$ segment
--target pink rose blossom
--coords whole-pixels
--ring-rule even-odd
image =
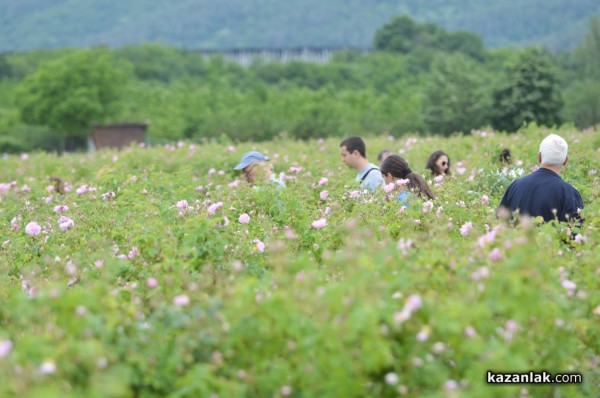
[[[291,173],[296,174],[303,170],[302,169],[301,167],[295,167],[293,166],[289,168],[288,172]]]
[[[398,241],[397,246],[397,248],[403,252],[405,255],[406,253],[406,251],[411,248],[413,243],[411,239],[406,240],[403,238],[402,238]]]
[[[69,207],[65,205],[59,205],[54,207],[54,212],[59,213],[64,213],[68,211],[69,209]]]
[[[480,199],[480,203],[485,206],[486,205],[489,203],[489,197],[487,195],[483,195]]]
[[[39,368],[39,372],[42,374],[52,374],[56,373],[56,364],[53,362],[55,361],[47,360],[41,364]]]
[[[64,231],[66,231],[74,227],[74,221],[70,218],[65,216],[61,216],[58,221],[60,229]]]
[[[139,256],[140,253],[138,248],[137,246],[133,246],[131,250],[129,252],[127,256],[130,259],[132,259],[138,256]]]
[[[327,225],[327,221],[324,217],[323,219],[315,220],[311,225],[311,227],[315,229],[319,229],[323,228]]]
[[[222,207],[223,206],[223,202],[218,202],[213,204],[208,207],[208,212],[210,215],[214,215],[218,209]]]
[[[563,288],[568,289],[566,290],[572,291],[576,289],[577,287],[576,283],[567,279],[564,279],[561,284]]]
[[[113,199],[117,196],[116,195],[112,190],[101,195],[103,200],[106,201],[112,199]]]
[[[420,296],[416,294],[413,294],[408,297],[405,303],[405,308],[406,308],[411,312],[413,312],[422,307],[422,300]]]
[[[261,253],[263,253],[265,249],[265,245],[262,241],[258,239],[254,239],[253,242],[254,243],[255,243],[257,250]]]
[[[323,202],[324,201],[328,198],[328,191],[326,190],[324,190],[320,192],[320,198]]]
[[[328,183],[328,179],[325,177],[324,177],[320,179],[318,183],[318,187],[322,187],[321,186],[329,184]]]
[[[148,288],[153,289],[157,287],[158,287],[158,282],[154,277],[150,277],[149,279],[148,277],[147,284]]]
[[[486,267],[478,267],[471,275],[471,279],[474,281],[478,281],[485,278],[489,277],[490,273],[488,268]]]
[[[508,320],[505,325],[506,330],[510,332],[514,332],[516,331],[518,327],[518,323],[516,321],[512,320]]]
[[[286,225],[285,227],[284,225],[285,234],[286,238],[290,239],[294,239],[296,238],[296,234],[295,233],[291,228]]]
[[[240,182],[239,180],[235,180],[227,185],[229,186],[227,187],[231,188],[235,188],[239,186]]]
[[[468,338],[474,338],[476,335],[477,334],[475,328],[471,326],[467,326],[464,330],[464,335]]]
[[[392,192],[395,188],[395,184],[393,183],[389,183],[384,186],[384,189],[385,193],[388,193]]]
[[[432,210],[434,206],[432,201],[427,201],[423,203],[422,213],[426,213]]]
[[[462,225],[460,229],[460,234],[463,236],[467,236],[470,232],[472,230],[473,226],[472,222],[469,221]]]
[[[248,224],[250,221],[250,216],[246,213],[240,215],[238,221],[242,224]]]
[[[498,248],[494,248],[488,255],[488,258],[492,261],[498,261],[502,259],[503,257],[502,253]]]
[[[352,190],[349,195],[351,199],[355,199],[359,198],[361,194],[360,191],[356,190]]]
[[[89,191],[89,187],[86,185],[84,185],[76,189],[76,194],[81,195]]]
[[[386,384],[391,385],[395,385],[399,382],[399,378],[397,374],[392,372],[388,372],[384,377]]]
[[[429,332],[427,329],[423,329],[417,333],[416,337],[417,341],[422,342],[426,341],[429,337]]]
[[[214,175],[216,173],[216,169],[212,168],[210,170],[209,168],[208,174],[210,175]]]
[[[104,262],[101,260],[96,260],[94,263],[95,267],[100,268],[104,266]]]
[[[41,227],[37,222],[33,221],[33,222],[28,223],[25,228],[26,233],[31,236],[35,236],[40,234],[41,232]]]
[[[407,185],[410,181],[409,179],[399,179],[397,180],[396,181],[396,185],[401,186]]]
[[[178,307],[182,307],[188,305],[190,302],[190,300],[188,296],[184,294],[182,294],[174,297],[173,302],[174,305]]]
[[[449,379],[451,380],[447,380],[444,384],[444,389],[449,392],[457,390],[459,386],[457,382],[455,380]]]
[[[188,204],[187,200],[181,200],[176,203],[176,207],[182,210],[188,209],[189,208],[189,204]]]
[[[8,356],[12,350],[13,344],[10,340],[0,340],[0,358],[3,358]]]

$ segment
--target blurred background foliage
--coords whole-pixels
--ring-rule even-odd
[[[373,52],[340,51],[326,64],[301,62],[279,63],[257,60],[245,68],[218,55],[207,57],[198,52],[154,44],[129,45],[114,50],[104,47],[88,49],[69,48],[0,54],[0,152],[16,152],[40,149],[60,152],[69,143],[71,149],[84,149],[91,125],[110,122],[150,121],[147,142],[158,143],[180,139],[199,141],[225,136],[234,141],[261,141],[281,135],[304,139],[330,136],[390,134],[400,136],[412,132],[446,135],[490,126],[498,130],[514,132],[529,121],[550,127],[570,122],[580,128],[592,127],[600,122],[600,21],[596,18],[590,19],[586,37],[569,53],[554,53],[542,48],[506,49],[485,49],[481,37],[469,32],[449,32],[438,26],[418,23],[405,16],[394,18],[376,32]]]

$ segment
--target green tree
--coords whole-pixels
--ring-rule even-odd
[[[600,124],[600,81],[588,79],[576,81],[566,89],[564,94],[565,100],[565,119],[575,122],[576,126],[580,128],[585,128]]]
[[[447,135],[459,131],[466,132],[486,124],[490,109],[491,97],[487,90],[486,79],[477,63],[461,54],[456,54],[449,56],[439,56],[434,63],[424,87],[423,95],[422,112],[427,128],[430,132]]]
[[[90,124],[104,122],[112,116],[118,107],[124,86],[131,73],[131,66],[128,62],[117,58],[105,49],[96,49],[92,50],[80,51],[41,65],[35,73],[27,77],[19,86],[16,95],[16,104],[23,122],[34,125],[46,126],[60,134],[58,149],[61,153],[65,148],[66,139],[83,138],[87,135]]]
[[[536,49],[529,49],[520,54],[515,63],[508,68],[507,83],[493,93],[493,107],[492,124],[495,129],[512,132],[517,131],[524,123],[535,122],[539,125],[553,126],[560,123],[560,114],[563,103],[560,95],[556,73],[547,51]]]
[[[596,17],[590,18],[589,28],[586,36],[582,43],[577,46],[573,53],[574,62],[578,71],[580,76],[598,81],[600,81],[600,19]]]
[[[418,32],[416,23],[409,17],[405,15],[395,17],[387,24],[384,25],[376,31],[374,42],[374,48],[377,50],[389,51],[407,53],[411,51],[413,47],[413,40],[417,33]]]
[[[595,17],[590,20],[589,29],[585,38],[575,49],[572,56],[568,59],[572,62],[569,69],[568,67],[570,85],[565,89],[565,117],[569,120],[574,121],[578,127],[583,128],[593,126],[600,123],[600,19]]]
[[[449,52],[460,52],[465,54],[478,60],[483,60],[485,56],[485,49],[482,38],[474,33],[465,31],[447,32],[442,28],[434,24],[421,24],[415,23],[409,16],[399,16],[393,18],[389,23],[384,25],[376,31],[374,42],[374,48],[378,50],[405,53],[410,53],[422,49],[431,49]]]

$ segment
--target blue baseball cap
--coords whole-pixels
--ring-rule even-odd
[[[249,152],[244,154],[241,161],[238,165],[234,167],[234,170],[240,170],[245,168],[249,165],[256,162],[265,161],[269,161],[270,159],[259,152],[257,151],[251,151]]]

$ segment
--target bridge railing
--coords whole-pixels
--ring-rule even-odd
[[[293,61],[298,61],[314,63],[328,63],[336,52],[345,51],[351,51],[363,53],[369,53],[373,49],[367,48],[329,47],[301,47],[299,48],[253,48],[235,49],[213,50],[196,50],[208,58],[215,55],[219,55],[228,60],[233,61],[246,67],[256,60],[285,63]]]

